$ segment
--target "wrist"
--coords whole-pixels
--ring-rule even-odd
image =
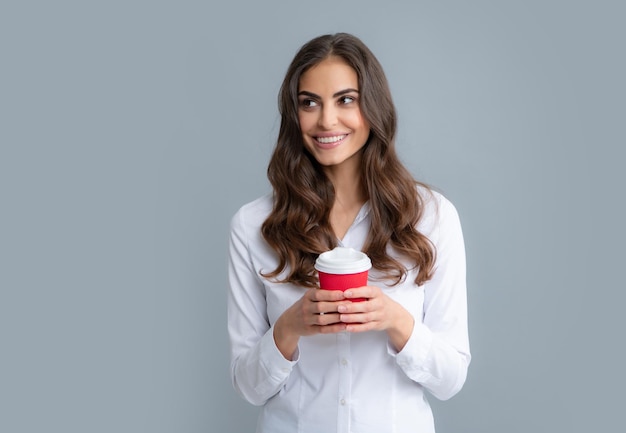
[[[408,311],[401,307],[399,308],[398,314],[394,314],[395,321],[387,331],[390,341],[398,352],[402,350],[408,341],[412,334],[415,322],[414,317]]]
[[[284,357],[285,359],[292,360],[296,350],[299,339],[300,337],[290,332],[289,327],[285,326],[281,316],[275,323],[273,329],[273,336],[275,344],[278,349]]]

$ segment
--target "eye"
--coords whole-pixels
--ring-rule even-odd
[[[299,102],[300,106],[306,109],[307,108],[312,108],[318,106],[318,104],[315,100],[308,98],[304,98],[306,99],[301,99]]]
[[[356,100],[356,98],[352,96],[343,96],[339,98],[339,104],[344,105],[350,104]]]

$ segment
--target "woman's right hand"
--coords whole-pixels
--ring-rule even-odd
[[[300,337],[312,335],[319,333],[336,333],[346,330],[346,324],[341,322],[337,307],[342,304],[352,302],[345,298],[343,292],[338,290],[324,290],[313,288],[308,290],[299,300],[290,307],[279,317],[274,325],[274,338],[276,345],[285,358],[291,360],[295,352]]]

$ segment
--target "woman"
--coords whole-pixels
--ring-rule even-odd
[[[250,403],[262,406],[257,432],[361,432],[434,432],[434,423],[424,390],[441,399],[449,399],[463,387],[470,359],[467,326],[464,243],[458,216],[451,202],[412,178],[395,153],[396,114],[385,75],[377,59],[357,37],[342,33],[317,37],[300,48],[287,71],[279,96],[281,123],[278,139],[267,171],[274,192],[242,207],[232,219],[229,270],[228,326],[231,343],[231,373],[235,389]],[[342,291],[320,290],[313,264],[318,255],[337,246],[351,247],[369,254],[373,265],[367,286]],[[350,298],[368,298],[363,302],[350,302]]]

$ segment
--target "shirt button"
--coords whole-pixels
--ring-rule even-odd
[[[289,373],[290,369],[288,368],[282,368],[282,370],[281,368],[282,372],[287,373]]]
[[[345,399],[341,399],[340,402],[341,405],[345,405],[346,404],[346,400]]]
[[[347,366],[348,362],[345,358],[341,360],[341,364],[345,366],[346,364]]]

